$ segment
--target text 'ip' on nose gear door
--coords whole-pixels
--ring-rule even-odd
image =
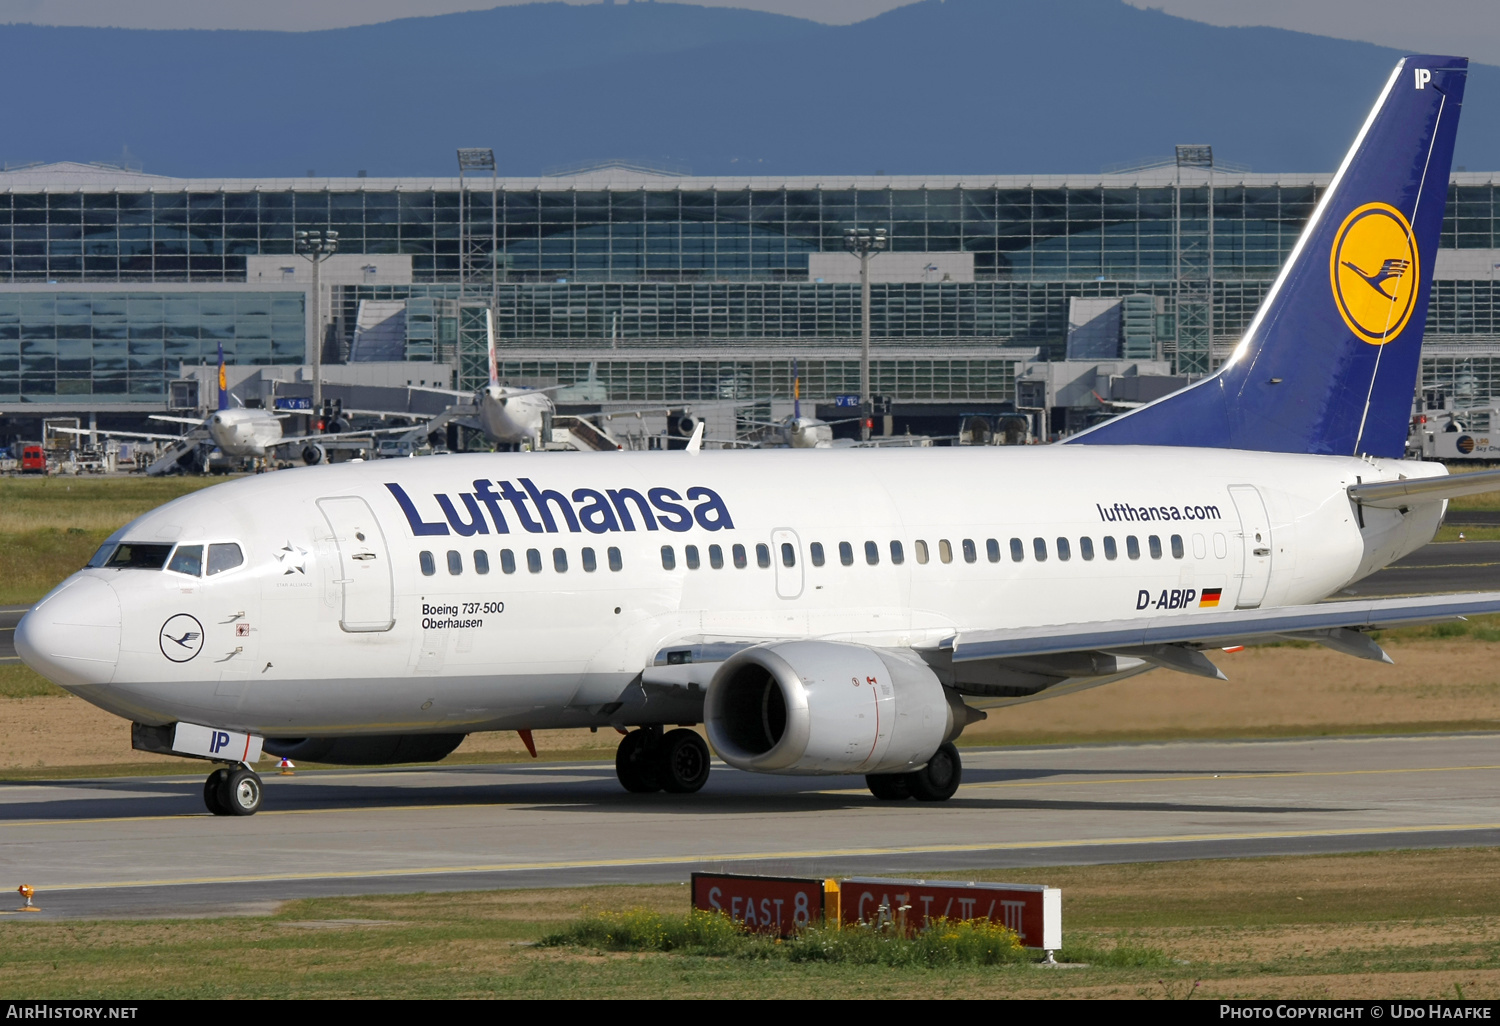
[[[1254,608],[1260,605],[1265,595],[1271,570],[1272,556],[1270,522],[1262,496],[1253,485],[1232,485],[1229,490],[1240,518],[1243,552],[1239,594],[1236,603],[1236,608]]]
[[[336,497],[317,500],[318,504],[333,533],[339,553],[340,571],[337,582],[342,590],[342,611],[340,625],[345,632],[380,632],[390,630],[394,623],[393,581],[388,549],[382,531],[367,503],[359,497]]]

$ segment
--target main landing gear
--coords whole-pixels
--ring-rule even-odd
[[[220,768],[211,773],[205,782],[203,794],[205,807],[216,816],[249,816],[255,814],[261,806],[263,792],[262,783],[258,775],[247,767],[240,766],[231,768]]]
[[[622,739],[617,749],[616,768],[618,779],[626,790],[635,793],[649,793],[659,791],[682,794],[692,793],[701,789],[708,778],[710,767],[710,754],[706,743],[697,732],[684,728],[674,729],[663,734],[661,726],[648,726],[632,731]]]
[[[958,751],[952,743],[944,743],[922,769],[907,773],[866,775],[867,787],[878,800],[897,801],[912,798],[926,802],[940,802],[951,798],[961,783],[962,769]]]

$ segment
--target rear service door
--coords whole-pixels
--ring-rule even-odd
[[[338,548],[340,563],[338,583],[342,589],[341,628],[347,632],[383,632],[391,629],[394,623],[393,581],[388,549],[379,524],[366,502],[357,496],[318,499],[318,505],[331,529]]]
[[[784,599],[793,599],[800,596],[804,588],[802,558],[798,536],[791,529],[775,529],[772,534],[772,558],[775,569],[777,594]]]
[[[1248,485],[1233,485],[1228,488],[1240,517],[1243,554],[1239,593],[1236,603],[1236,608],[1254,608],[1259,606],[1265,595],[1271,570],[1272,558],[1270,523],[1263,499],[1255,487]]]

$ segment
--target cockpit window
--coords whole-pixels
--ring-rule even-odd
[[[178,545],[168,565],[168,569],[174,572],[192,576],[201,576],[203,560],[203,545]]]
[[[160,570],[165,565],[173,546],[167,544],[121,543],[104,565],[109,568],[122,569],[137,569]]]
[[[244,560],[240,546],[236,543],[217,543],[209,545],[208,554],[207,573],[211,576],[237,567],[243,564]]]
[[[116,548],[116,542],[107,542],[97,550],[86,565],[91,568],[101,568],[107,565],[109,558]]]

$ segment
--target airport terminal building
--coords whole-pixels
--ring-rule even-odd
[[[1156,366],[1178,375],[1203,375],[1233,349],[1331,176],[1253,173],[1214,165],[1207,147],[1179,147],[1177,160],[1118,173],[1054,176],[700,178],[616,164],[534,179],[497,178],[489,171],[442,179],[177,179],[100,165],[53,164],[0,171],[0,415],[112,414],[186,406],[206,398],[172,393],[183,364],[213,363],[220,343],[233,364],[288,367],[312,362],[380,365],[386,379],[470,387],[485,379],[483,308],[496,309],[502,378],[532,385],[586,383],[608,402],[667,403],[791,396],[794,365],[804,399],[858,392],[861,323],[857,260],[843,251],[847,227],[887,228],[892,247],[872,260],[873,391],[898,402],[975,403],[1014,400],[1030,366],[1064,358]],[[1423,384],[1444,384],[1463,406],[1500,401],[1500,174],[1454,172],[1427,331]],[[294,252],[294,231],[337,231],[339,251],[323,263],[316,297],[309,262]]]

